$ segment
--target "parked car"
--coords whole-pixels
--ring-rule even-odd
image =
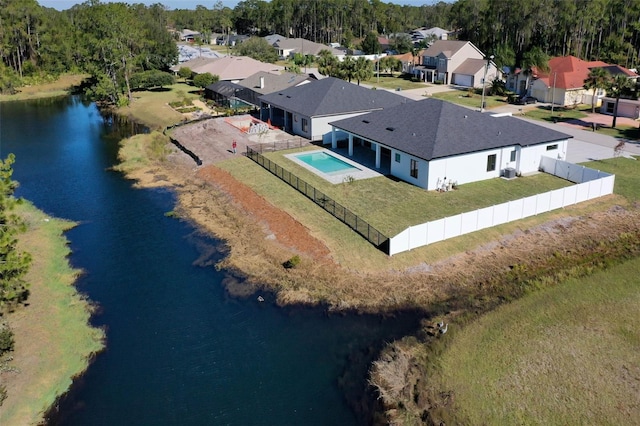
[[[523,96],[516,98],[513,102],[514,104],[521,105],[533,104],[537,102],[537,98],[530,96]]]

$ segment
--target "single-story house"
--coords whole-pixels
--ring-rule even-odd
[[[449,30],[446,30],[439,27],[434,27],[430,28],[422,27],[411,31],[411,37],[414,43],[418,43],[424,40],[430,41],[441,40],[447,40],[450,32]]]
[[[321,80],[314,81],[284,90],[271,93],[260,97],[261,105],[261,119],[265,121],[269,120],[274,125],[282,128],[287,132],[304,137],[311,140],[321,140],[323,136],[331,131],[330,122],[383,109],[403,103],[415,102],[404,97],[385,90],[373,90],[336,78],[328,77]]]
[[[234,34],[228,35],[224,34],[218,36],[215,40],[215,44],[218,45],[235,46],[250,38],[250,36],[246,35],[238,35]]]
[[[493,115],[472,110],[437,99],[431,98],[411,103],[401,104],[368,114],[332,122],[332,147],[336,149],[338,140],[348,139],[348,155],[353,155],[354,144],[359,144],[375,151],[377,168],[389,168],[391,175],[428,190],[440,188],[444,182],[469,183],[497,177],[531,173],[539,170],[541,156],[565,159],[568,140],[571,136],[511,116]]]
[[[286,59],[297,53],[300,53],[306,55],[318,56],[321,50],[327,50],[335,56],[342,55],[342,52],[329,46],[300,38],[282,38],[274,42],[272,46],[277,50],[279,57]]]
[[[268,72],[274,74],[280,74],[285,68],[281,66],[262,62],[246,56],[228,56],[220,58],[212,59],[201,64],[190,67],[194,74],[199,74],[208,73],[219,76],[219,81],[231,81],[236,82],[245,79],[259,71]],[[181,66],[186,66],[186,63]]]
[[[500,72],[493,61],[469,41],[445,40],[437,40],[422,52],[422,65],[414,67],[413,73],[422,81],[433,83],[439,81],[445,84],[450,84],[468,87],[483,87],[486,72],[487,83],[493,81],[496,77],[500,76]]]
[[[194,58],[180,63],[176,65],[170,66],[170,70],[177,74],[180,69],[184,67],[189,69],[193,72],[194,68],[196,68],[210,63],[216,60],[217,58],[206,56],[199,56]]]
[[[625,75],[629,78],[637,78],[638,74],[618,65],[611,65],[601,61],[585,61],[573,56],[550,58],[548,72],[542,72],[534,69],[534,75],[531,79],[529,94],[540,101],[562,106],[574,106],[580,104],[592,104],[593,90],[584,89],[584,82],[593,68],[602,68],[612,76],[619,74]],[[596,91],[595,105],[600,106],[606,92],[601,88]],[[520,83],[515,85],[524,91],[525,75],[519,78]]]
[[[312,76],[303,74],[288,73],[274,74],[264,71],[260,71],[236,83],[228,81],[220,81],[206,87],[205,90],[205,97],[214,100],[218,105],[231,106],[235,106],[234,102],[241,102],[247,105],[259,107],[260,103],[259,97],[263,95],[308,83],[315,80]]]
[[[202,34],[200,32],[188,29],[184,29],[178,32],[180,41],[193,42],[197,39],[201,39],[202,38]]]

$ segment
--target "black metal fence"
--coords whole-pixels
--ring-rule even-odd
[[[294,139],[289,139],[282,141],[267,142],[254,145],[251,145],[251,149],[261,154],[265,152],[272,152],[289,149],[302,147],[311,145],[310,141],[304,138],[296,138]]]
[[[306,182],[262,155],[252,147],[247,147],[247,157],[251,159],[270,172],[294,188],[362,236],[379,249],[388,254],[389,238],[380,232],[361,218],[325,194]]]

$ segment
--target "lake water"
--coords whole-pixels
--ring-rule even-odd
[[[13,177],[21,183],[17,195],[33,201],[36,206],[53,216],[70,219],[80,224],[67,233],[72,251],[71,264],[85,271],[76,286],[100,307],[92,322],[107,329],[107,349],[97,356],[86,373],[76,381],[68,395],[60,401],[58,412],[51,416],[50,424],[75,425],[349,425],[370,422],[366,416],[356,413],[345,397],[365,390],[366,366],[381,343],[413,330],[417,324],[412,315],[386,321],[374,316],[329,316],[318,309],[276,308],[267,294],[262,304],[253,296],[247,299],[229,298],[221,283],[229,275],[210,266],[224,255],[224,245],[197,232],[190,224],[164,216],[174,208],[174,195],[165,189],[137,190],[121,174],[108,170],[116,161],[119,134],[135,131],[134,126],[104,119],[94,105],[72,98],[0,104],[0,157],[5,158],[10,151],[17,155]]]

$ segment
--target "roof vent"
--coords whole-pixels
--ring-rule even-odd
[[[369,124],[371,122],[367,120],[362,120],[363,123]]]
[[[395,129],[395,127],[386,127],[386,130],[390,131],[394,131]]]
[[[464,115],[465,120],[467,118],[469,117],[466,115]]]
[[[416,135],[415,131],[414,133],[411,134],[415,137]]]

